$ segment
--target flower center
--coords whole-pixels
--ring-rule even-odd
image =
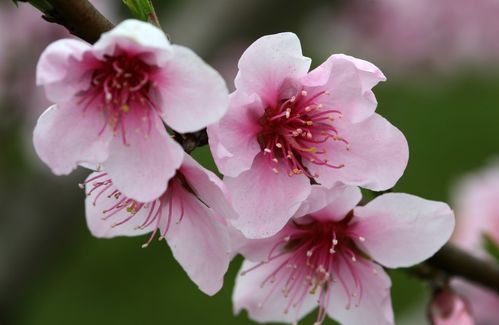
[[[102,211],[102,220],[116,219],[111,227],[118,227],[138,218],[143,218],[143,222],[136,222],[135,230],[141,230],[152,227],[153,229],[148,241],[141,246],[144,248],[149,246],[159,229],[160,232],[159,240],[162,240],[167,234],[174,216],[173,208],[176,203],[180,208],[180,212],[176,222],[177,224],[181,222],[184,216],[184,204],[181,195],[176,195],[180,190],[184,190],[183,181],[183,176],[180,174],[170,180],[166,192],[159,198],[151,202],[145,203],[139,202],[125,196],[118,190],[114,187],[112,182],[107,173],[103,172],[91,178],[86,180],[83,184],[79,184],[80,188],[84,188],[88,184],[90,189],[86,194],[87,196],[94,195],[93,205],[95,206],[98,200],[106,200],[109,207]],[[126,211],[125,218],[120,212]],[[142,211],[140,216],[136,215]]]
[[[114,135],[121,133],[123,143],[127,144],[126,136],[127,126],[134,128],[136,132],[142,132],[145,136],[149,135],[152,124],[152,111],[156,109],[154,102],[150,99],[150,91],[154,84],[151,77],[156,67],[146,63],[136,56],[130,56],[126,54],[121,54],[116,56],[112,56],[106,55],[100,63],[99,67],[93,70],[89,89],[81,93],[80,104],[84,104],[84,111],[91,109],[96,109],[102,112],[105,122],[99,134],[102,134],[108,125],[110,126]],[[133,111],[132,119],[126,119],[126,115]]]
[[[348,297],[347,310],[351,307],[352,299],[356,298],[355,305],[359,306],[363,291],[361,278],[355,267],[355,263],[368,263],[368,257],[358,249],[354,242],[354,238],[364,242],[364,238],[354,233],[348,225],[352,217],[351,214],[340,222],[314,222],[304,225],[295,225],[288,235],[275,244],[270,250],[266,260],[247,270],[240,272],[242,276],[274,260],[276,267],[260,284],[262,289],[267,288],[268,292],[264,299],[260,302],[259,307],[263,306],[274,293],[279,289],[287,300],[287,304],[283,312],[288,313],[293,307],[298,315],[301,307],[308,294],[314,295],[318,294],[319,310],[315,324],[323,324],[330,298],[329,289],[334,281],[339,283]],[[345,278],[345,268],[350,274],[350,278]]]
[[[323,91],[313,95],[309,95],[306,90],[302,90],[290,98],[281,100],[275,107],[267,107],[264,114],[259,121],[262,129],[257,138],[265,155],[276,164],[282,161],[288,175],[304,174],[308,177],[318,177],[311,174],[304,164],[308,162],[333,168],[343,168],[343,164],[338,165],[330,164],[325,157],[326,151],[326,142],[330,140],[343,142],[349,148],[348,141],[338,135],[338,131],[333,124],[336,118],[341,118],[341,111],[331,108],[325,108],[316,101],[322,96],[328,96],[329,92]],[[279,173],[277,164],[273,171]]]

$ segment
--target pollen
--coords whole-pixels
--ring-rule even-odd
[[[306,168],[312,164],[336,169],[343,168],[344,164],[330,164],[327,159],[335,158],[329,155],[325,146],[329,140],[342,141],[349,150],[349,143],[344,137],[340,136],[334,124],[336,116],[341,116],[341,112],[333,107],[325,107],[322,111],[323,105],[321,101],[323,96],[328,95],[327,90],[313,94],[302,88],[294,96],[281,100],[275,107],[267,107],[264,114],[259,120],[262,130],[258,135],[258,140],[263,152],[270,161],[276,163],[276,161],[286,169],[286,174],[291,176],[301,174],[311,178],[317,177],[317,173],[312,173]]]
[[[103,124],[99,135],[103,133],[107,127],[111,128],[111,132],[116,136],[121,135],[123,143],[127,145],[127,134],[131,118],[124,115],[132,111],[138,113],[137,121],[133,122],[133,126],[138,126],[140,132],[146,136],[150,133],[153,115],[156,108],[154,102],[149,95],[154,83],[151,77],[156,67],[142,61],[139,57],[127,53],[123,53],[115,56],[107,55],[101,60],[99,65],[93,70],[89,89],[80,94],[80,104],[85,112],[89,110],[97,110],[103,115]]]

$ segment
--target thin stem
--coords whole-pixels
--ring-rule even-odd
[[[45,0],[53,7],[49,10],[43,12],[44,14],[43,18],[50,22],[59,24],[67,28],[74,35],[90,43],[96,42],[99,38],[101,34],[113,28],[113,24],[98,11],[91,3],[86,0],[69,1],[65,0]]]
[[[499,294],[499,264],[491,261],[478,258],[451,244],[446,244],[432,257],[426,263],[431,266],[445,272],[450,276],[458,276],[492,290]]]
[[[148,16],[149,22],[153,24],[159,28],[161,28],[161,26],[158,17],[156,13],[155,8],[152,2],[152,0],[148,0],[150,7],[151,11],[149,14],[149,18]]]

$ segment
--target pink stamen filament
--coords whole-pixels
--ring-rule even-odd
[[[102,220],[109,220],[120,215],[120,219],[113,223],[110,227],[118,227],[130,222],[136,223],[140,211],[145,210],[147,214],[140,214],[146,218],[135,227],[136,230],[142,230],[152,226],[151,233],[147,242],[141,246],[146,247],[150,244],[162,225],[160,240],[166,236],[170,228],[172,218],[174,218],[174,205],[178,203],[180,212],[176,224],[182,222],[184,215],[184,205],[181,194],[177,192],[182,191],[186,191],[181,182],[174,177],[170,181],[167,191],[159,198],[154,201],[147,203],[142,203],[126,197],[118,190],[114,188],[111,180],[105,172],[103,172],[86,180],[80,187],[86,186],[91,189],[85,194],[89,196],[96,192],[98,192],[93,201],[94,206],[98,203],[98,200],[103,200],[108,204],[108,200],[112,200],[106,209],[101,210],[103,215]],[[167,208],[168,213],[162,213]],[[123,217],[123,213],[126,209],[126,213]]]
[[[264,279],[260,284],[261,289],[267,291],[259,306],[263,308],[278,289],[287,300],[283,312],[288,313],[292,307],[296,309],[297,317],[301,307],[308,294],[317,295],[317,301],[319,308],[315,324],[321,324],[325,320],[326,314],[331,298],[330,289],[332,285],[340,285],[345,292],[348,300],[345,308],[351,308],[352,298],[356,297],[355,306],[359,306],[363,293],[362,279],[356,265],[361,264],[366,268],[368,263],[364,256],[357,253],[358,249],[354,241],[362,237],[349,230],[348,221],[322,223],[316,222],[306,225],[297,225],[292,233],[283,239],[276,242],[270,249],[266,260],[256,264],[252,267],[241,272],[241,276],[254,271],[269,263],[274,263],[275,267]],[[339,281],[335,284],[333,283],[335,279]]]
[[[310,178],[318,176],[308,172],[305,163],[312,163],[319,166],[324,166],[336,169],[344,167],[344,164],[329,164],[324,157],[327,153],[325,143],[329,140],[343,142],[349,151],[349,141],[338,135],[338,131],[333,124],[336,116],[341,118],[342,114],[340,110],[329,108],[323,109],[321,104],[315,102],[322,96],[329,95],[327,91],[317,92],[311,96],[305,91],[301,89],[296,95],[284,100],[275,107],[268,107],[260,121],[262,128],[259,138],[260,144],[265,155],[274,163],[279,164],[272,168],[274,172],[279,173],[279,166],[284,167],[289,175],[303,174]]]
[[[100,65],[94,69],[93,74],[89,88],[80,94],[79,104],[83,105],[83,113],[93,108],[103,115],[103,125],[98,134],[102,135],[109,125],[114,135],[121,133],[122,142],[128,146],[126,134],[129,130],[131,119],[140,119],[132,123],[137,132],[141,131],[146,137],[150,134],[153,116],[150,111],[159,112],[150,97],[151,88],[155,85],[154,76],[158,68],[143,61],[140,56],[124,53],[113,56],[107,55],[100,61]]]

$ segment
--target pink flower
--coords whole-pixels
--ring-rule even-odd
[[[481,256],[487,256],[483,249],[484,240],[483,242],[484,235],[488,236],[494,241],[499,244],[499,165],[497,166],[488,168],[476,174],[470,175],[461,182],[454,193],[454,198],[457,214],[457,219],[456,230],[451,240],[457,245],[471,253]]]
[[[467,302],[459,295],[449,288],[445,288],[435,294],[429,309],[429,315],[433,325],[474,325],[475,323],[473,319]]]
[[[497,324],[497,311],[499,307],[499,296],[493,291],[484,287],[470,283],[470,282],[460,278],[453,278],[450,282],[451,287],[462,297],[469,303],[469,309],[475,324],[478,325],[490,325]]]
[[[175,257],[190,277],[205,294],[213,295],[222,287],[224,275],[232,258],[226,219],[234,218],[234,214],[227,200],[224,185],[218,177],[195,162],[189,155],[185,155],[183,163],[175,176],[169,180],[168,189],[161,197],[153,201],[144,203],[128,198],[116,188],[106,172],[92,173],[85,182],[88,196],[86,200],[86,214],[88,227],[95,237],[109,238],[119,236],[137,236],[152,232],[148,240],[142,247],[147,247],[159,231],[161,239],[166,239]]]
[[[227,106],[227,89],[221,76],[190,50],[184,47],[170,44],[163,32],[152,25],[134,20],[127,20],[103,35],[97,43],[92,46],[79,40],[65,39],[51,44],[41,56],[37,69],[37,83],[44,86],[47,97],[56,103],[40,117],[34,133],[34,142],[37,153],[55,174],[68,174],[79,164],[94,166],[102,165],[118,188],[129,197],[145,202],[153,200],[164,192],[168,182],[182,162],[183,152],[181,147],[170,138],[162,122],[181,133],[196,131],[216,121],[225,113]]]
[[[494,244],[499,245],[499,166],[495,165],[465,178],[458,186],[454,196],[457,216],[456,230],[451,239],[452,242],[478,257],[486,259],[494,259],[484,250],[484,239],[486,235]],[[499,306],[499,295],[489,289],[471,283],[459,278],[451,279],[451,287],[470,302],[471,311],[477,325],[497,324],[497,310]]]
[[[247,260],[243,263],[242,270],[237,279],[233,299],[235,313],[247,308],[250,318],[260,322],[295,322],[319,306],[316,324],[321,324],[327,315],[343,324],[393,324],[393,314],[390,296],[390,279],[381,266],[393,268],[410,266],[429,258],[450,238],[454,224],[453,212],[446,204],[422,199],[412,195],[396,193],[381,195],[366,205],[355,207],[362,197],[359,188],[342,186],[327,190],[314,186],[311,196],[303,204],[293,220],[274,236],[266,239],[250,240],[240,250]]]
[[[294,33],[281,33],[260,38],[247,49],[239,61],[239,71],[235,81],[236,91],[231,94],[228,113],[218,122],[208,128],[212,153],[219,168],[226,177],[225,181],[233,196],[235,207],[241,217],[233,224],[248,237],[259,238],[273,235],[283,227],[310,192],[310,178],[329,188],[339,183],[362,186],[374,190],[382,190],[392,187],[401,176],[407,164],[408,152],[407,142],[401,132],[380,116],[374,113],[377,103],[371,88],[385,79],[381,71],[371,63],[341,54],[333,55],[317,68],[309,73],[310,59],[302,55],[300,42]]]

